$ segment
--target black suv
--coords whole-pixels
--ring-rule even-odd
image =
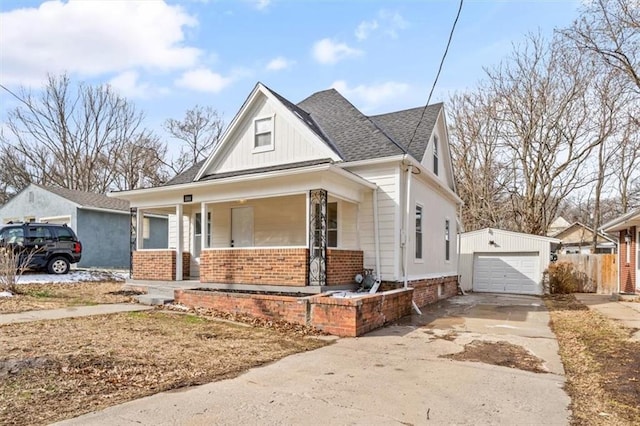
[[[79,262],[81,258],[82,245],[73,230],[65,225],[31,222],[33,223],[10,223],[0,228],[0,246],[22,247],[34,253],[28,265],[29,269],[47,269],[50,274],[65,274],[69,272],[70,264]]]

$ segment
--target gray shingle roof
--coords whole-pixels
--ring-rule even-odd
[[[129,202],[118,198],[114,198],[101,194],[63,188],[33,184],[40,188],[55,194],[86,208],[96,208],[112,210],[129,212]]]
[[[420,120],[424,107],[419,107],[401,111],[378,115],[369,117],[375,122],[390,136],[396,141],[406,147],[408,146],[417,124],[420,123],[414,139],[408,149],[410,154],[419,161],[421,161],[428,146],[430,138],[438,116],[443,106],[442,102],[437,104],[429,105],[426,109],[421,123]]]
[[[244,175],[262,173],[276,171],[286,170],[304,167],[308,167],[321,164],[328,164],[333,162],[330,158],[324,159],[312,160],[301,162],[262,167],[260,168],[249,169],[206,175],[201,178],[200,181],[207,180],[211,180],[224,178]]]
[[[362,113],[334,89],[329,89],[314,94],[299,103],[298,106],[309,113],[311,117],[315,120],[332,141],[336,144],[345,161],[355,161],[402,154],[406,151],[392,139],[373,121]]]
[[[334,89],[317,92],[296,105],[272,90],[267,88],[283,105],[296,115],[323,141],[346,162],[378,158],[408,153],[419,161],[423,158],[439,113],[444,104],[440,103],[428,106],[414,139],[408,149],[409,142],[422,114],[423,107],[367,117],[362,113],[345,98]],[[204,163],[202,161],[170,180],[164,185],[172,185],[192,182]],[[255,173],[257,169],[252,170],[205,176],[201,180]],[[274,169],[291,168],[291,163]],[[297,163],[299,167],[309,164]]]
[[[191,167],[187,169],[181,173],[175,176],[164,184],[163,186],[182,184],[192,182],[202,166],[203,166],[206,160],[202,160]]]

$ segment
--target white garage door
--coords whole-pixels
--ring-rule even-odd
[[[541,286],[538,282],[539,276],[539,257],[538,253],[503,253],[499,254],[475,254],[474,258],[473,281],[473,290],[479,292],[511,293],[524,294],[542,294]]]

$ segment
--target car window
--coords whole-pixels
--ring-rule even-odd
[[[49,228],[44,226],[29,226],[28,231],[29,238],[29,242],[37,244],[41,244],[47,241],[51,241],[53,238],[52,234]]]
[[[72,232],[69,228],[63,227],[59,227],[58,229],[57,227],[58,240],[61,241],[73,241],[75,240],[74,236]]]
[[[22,227],[15,228],[7,228],[3,229],[1,234],[0,241],[6,244],[22,244],[24,241],[24,232]]]

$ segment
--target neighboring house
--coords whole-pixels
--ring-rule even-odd
[[[311,293],[354,285],[355,276],[367,268],[387,286],[418,285],[437,287],[434,294],[455,294],[457,282],[457,209],[462,203],[455,190],[443,104],[372,116],[364,115],[334,89],[318,92],[295,105],[258,82],[248,97],[209,158],[159,187],[110,194],[127,200],[141,213],[171,214],[180,219],[171,227],[168,250],[147,250],[139,244],[134,255],[134,280],[180,280],[196,277],[202,282],[216,284],[223,288],[252,289],[286,289]],[[138,232],[144,232],[144,225],[138,220]]]
[[[460,265],[461,285],[464,290],[472,290],[476,292],[533,294],[539,295],[544,293],[543,276],[544,272],[549,266],[551,254],[560,243],[560,239],[488,228],[480,230],[464,233],[460,237]]]
[[[130,268],[130,228],[131,220],[128,201],[104,195],[49,186],[44,186],[31,183],[0,208],[0,220],[4,223],[21,221],[26,222],[44,222],[66,224],[74,229],[83,245],[82,259],[77,266],[82,267]],[[147,228],[141,241],[145,248],[167,247],[168,238],[168,222],[166,216],[145,217]]]
[[[550,224],[547,230],[547,236],[552,236],[561,231],[565,229],[571,225],[568,221],[561,216],[559,216]]]
[[[622,215],[603,225],[600,229],[602,232],[615,233],[619,236],[618,259],[618,292],[625,293],[640,293],[640,209]]]
[[[593,241],[594,232],[593,229],[579,222],[574,223],[550,236],[561,240],[561,245],[558,251],[559,254],[588,254],[592,253],[591,249]],[[597,243],[595,253],[615,253],[617,244],[616,240],[601,232],[597,232]]]

